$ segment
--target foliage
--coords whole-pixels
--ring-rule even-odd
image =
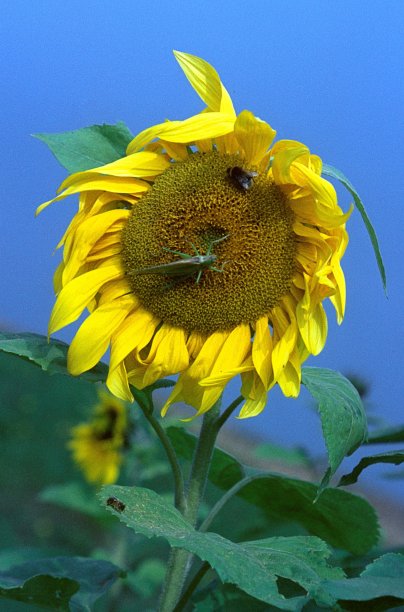
[[[385,610],[403,604],[403,554],[387,553],[377,557],[378,523],[374,509],[361,497],[339,489],[273,473],[251,468],[217,447],[213,452],[207,494],[196,528],[173,506],[171,484],[163,451],[139,408],[129,410],[137,434],[119,485],[105,487],[99,494],[102,505],[71,463],[65,447],[71,429],[98,399],[94,382],[102,378],[103,365],[97,373],[76,380],[66,375],[65,360],[67,345],[35,335],[3,334],[0,340],[1,391],[4,452],[0,464],[5,495],[2,528],[8,548],[0,558],[0,610],[19,610],[21,605],[32,609],[105,610],[110,604],[121,610],[155,609],[166,565],[169,546],[187,550],[193,560],[189,583],[195,585],[182,609],[209,610],[237,610],[366,609]],[[317,402],[329,456],[330,470],[333,474],[345,455],[352,452],[365,435],[365,418],[360,398],[346,378],[329,371],[305,367],[304,382]],[[187,429],[170,424],[164,430],[186,473],[199,439]],[[361,461],[356,472],[377,461],[386,461],[386,452]],[[144,408],[149,409],[153,386],[139,396]],[[306,450],[297,456],[310,464],[310,456]],[[375,440],[389,435],[385,429],[383,434],[372,434]],[[121,505],[106,503],[113,496]],[[399,433],[389,430],[393,442]]]

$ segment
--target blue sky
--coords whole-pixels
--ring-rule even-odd
[[[1,141],[2,193],[1,290],[0,322],[12,329],[45,333],[53,299],[51,278],[59,257],[51,254],[75,208],[74,198],[56,204],[35,220],[34,211],[37,204],[50,198],[66,174],[42,143],[28,135],[37,132],[61,132],[97,123],[125,121],[134,133],[166,118],[181,119],[200,111],[201,102],[186,81],[171,52],[177,49],[201,56],[215,66],[232,97],[238,112],[247,107],[278,130],[278,138],[301,140],[326,161],[340,168],[358,189],[377,231],[388,277],[388,300],[384,295],[370,243],[357,211],[349,221],[350,244],[344,260],[348,294],[346,320],[338,329],[331,308],[328,346],[309,364],[360,374],[371,384],[370,402],[373,412],[391,424],[404,422],[401,386],[403,375],[403,242],[404,212],[402,188],[404,150],[403,139],[403,38],[404,4],[401,0],[332,2],[322,0],[213,2],[69,1],[38,0],[34,3],[19,0],[3,5],[0,28],[2,88]],[[319,423],[308,407],[308,395],[286,402],[276,390],[269,397],[268,408],[260,417],[246,422],[233,421],[233,426],[268,436],[274,441],[312,445],[317,453],[323,452]],[[351,199],[341,188],[339,201],[345,210]],[[72,338],[73,327],[57,335],[67,341]],[[371,475],[387,472],[387,468],[374,468]]]

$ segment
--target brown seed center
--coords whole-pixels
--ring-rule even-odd
[[[263,173],[253,177],[246,190],[229,173],[229,168],[244,167],[239,157],[210,152],[193,154],[185,161],[176,163],[157,178],[152,188],[135,206],[123,233],[123,262],[132,290],[144,307],[164,322],[189,331],[197,331],[208,334],[220,330],[229,330],[241,323],[253,322],[270,311],[289,290],[295,269],[296,244],[292,226],[294,218],[285,196],[277,185]],[[198,254],[208,258],[203,266],[198,266],[195,258]],[[164,265],[171,264],[166,268],[147,272],[144,268]]]

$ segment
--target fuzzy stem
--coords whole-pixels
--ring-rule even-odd
[[[153,410],[139,402],[139,399],[138,402],[146,418],[158,437],[163,446],[171,466],[175,485],[175,506],[183,515],[186,508],[186,503],[184,481],[182,471],[176,454],[170,440],[165,431],[153,414]]]
[[[192,526],[196,524],[199,506],[204,494],[212,456],[217,435],[219,431],[218,419],[220,402],[217,402],[204,416],[202,425],[194,455],[188,486],[184,517]],[[167,573],[159,608],[160,612],[172,612],[178,602],[189,568],[190,554],[184,549],[173,549],[170,555]]]
[[[206,562],[204,562],[194,576],[187,587],[174,609],[174,612],[182,612],[187,604],[194,591],[200,582],[207,572],[211,569],[209,564]]]

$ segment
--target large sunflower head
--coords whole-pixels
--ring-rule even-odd
[[[215,70],[205,61],[192,55],[175,52],[179,65],[207,107],[201,113],[181,121],[167,121],[142,131],[128,146],[126,156],[112,163],[70,176],[60,187],[58,199],[80,192],[79,208],[59,245],[64,247],[64,257],[55,274],[56,302],[50,319],[49,334],[76,320],[86,308],[89,312],[71,344],[68,357],[69,370],[76,375],[93,367],[110,347],[108,387],[118,398],[133,401],[130,384],[141,389],[168,375],[180,374],[162,413],[174,402],[185,401],[202,414],[211,408],[231,379],[241,373],[244,402],[240,417],[255,416],[264,408],[268,390],[277,383],[287,397],[299,395],[302,361],[323,349],[327,334],[327,320],[322,302],[329,297],[341,323],[345,306],[345,284],[340,262],[347,244],[346,221],[349,215],[341,212],[333,186],[321,176],[322,161],[299,142],[285,139],[272,144],[276,132],[266,123],[247,110],[236,115],[230,98]]]

